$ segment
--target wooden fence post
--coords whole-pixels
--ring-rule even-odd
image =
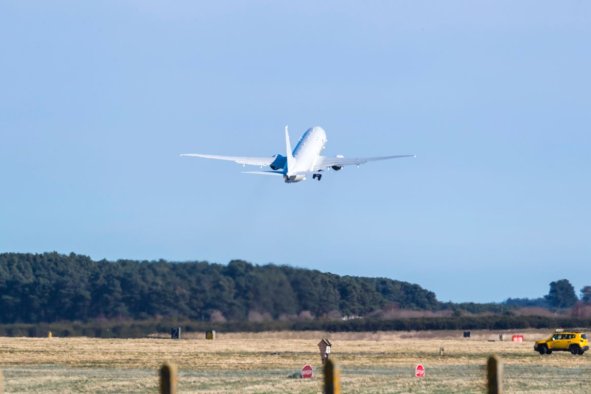
[[[175,365],[171,363],[165,362],[160,369],[160,394],[177,394],[177,369]]]
[[[340,385],[340,376],[338,368],[335,365],[333,359],[326,359],[324,366],[324,394],[341,394]]]
[[[501,361],[497,356],[493,355],[488,358],[487,367],[487,392],[490,394],[502,394],[503,390],[502,386],[503,374],[503,369]]]

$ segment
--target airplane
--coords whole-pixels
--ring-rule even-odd
[[[400,158],[415,157],[415,155],[398,155],[358,158],[346,158],[340,154],[335,157],[321,156],[327,142],[326,130],[318,126],[310,128],[303,134],[293,151],[292,149],[287,125],[285,127],[285,138],[286,152],[285,156],[280,154],[267,157],[226,156],[194,153],[180,154],[184,157],[194,157],[230,161],[240,164],[244,166],[248,165],[271,168],[270,170],[258,171],[250,171],[242,172],[249,174],[279,176],[283,177],[285,183],[295,183],[306,180],[307,175],[312,174],[312,179],[321,180],[323,171],[329,169],[337,171],[348,165],[360,165],[372,161]]]

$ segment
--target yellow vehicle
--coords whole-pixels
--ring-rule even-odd
[[[536,341],[533,349],[541,354],[550,354],[554,351],[569,351],[574,355],[583,355],[585,351],[589,350],[589,345],[587,335],[578,331],[562,331],[554,333],[549,339]]]

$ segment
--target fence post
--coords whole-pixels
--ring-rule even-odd
[[[503,369],[501,361],[496,355],[493,355],[488,358],[487,367],[487,392],[490,394],[502,394],[503,390],[502,386],[503,374]]]
[[[333,359],[326,359],[324,366],[324,394],[341,394],[340,385],[340,376],[338,368],[335,365]]]
[[[171,363],[165,362],[160,369],[160,394],[177,394],[177,369],[175,365]]]

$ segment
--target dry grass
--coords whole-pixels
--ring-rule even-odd
[[[62,392],[157,392],[157,369],[165,359],[174,361],[181,371],[179,392],[221,392],[278,393],[282,392],[319,393],[322,387],[319,373],[313,380],[288,379],[288,375],[299,370],[307,362],[319,368],[318,340],[328,336],[333,343],[333,357],[341,369],[343,392],[405,393],[410,392],[482,392],[486,389],[484,365],[489,354],[498,354],[505,363],[505,386],[509,392],[588,392],[591,381],[590,353],[577,357],[564,352],[542,357],[533,352],[532,340],[549,334],[545,331],[525,333],[526,343],[498,342],[499,332],[473,332],[470,339],[458,338],[459,332],[350,333],[288,332],[218,334],[216,341],[207,341],[200,336],[178,341],[167,339],[132,339],[128,340],[77,338],[0,338],[0,368],[4,370],[4,384],[6,393],[21,392],[57,393]],[[426,378],[418,379],[413,376],[414,366],[420,362],[426,366]],[[439,348],[444,347],[444,357],[439,356]]]

